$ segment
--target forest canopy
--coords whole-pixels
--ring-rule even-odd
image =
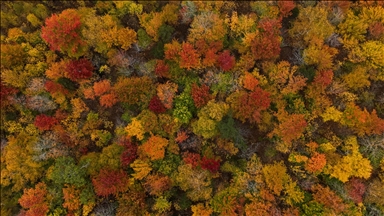
[[[301,1],[286,0],[260,1],[61,1],[1,1],[1,77],[0,81],[1,137],[1,215],[39,216],[74,215],[92,216],[189,215],[193,216],[270,215],[384,215],[384,1]]]

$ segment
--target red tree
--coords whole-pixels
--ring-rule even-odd
[[[126,190],[128,186],[129,180],[127,175],[123,170],[119,170],[101,169],[98,175],[94,178],[92,180],[93,186],[94,184],[95,191],[98,196],[102,196],[115,195],[120,192],[122,192]]]
[[[332,70],[324,70],[317,73],[315,77],[313,82],[315,86],[319,87],[322,91],[323,90],[329,85],[332,83],[333,77],[334,74]]]
[[[65,95],[69,93],[67,89],[65,89],[65,87],[60,84],[50,80],[46,81],[44,86],[46,91],[47,91],[51,94],[60,93]]]
[[[169,77],[169,66],[162,60],[158,60],[156,66],[155,70],[155,74],[159,77]]]
[[[354,202],[358,204],[363,202],[363,196],[365,192],[366,188],[361,179],[353,178],[345,185],[348,194]]]
[[[307,125],[304,114],[292,114],[288,116],[279,124],[279,126],[275,129],[278,130],[278,134],[285,143],[290,143],[294,140],[299,138],[301,136],[305,129]]]
[[[198,85],[194,83],[192,86],[191,94],[195,105],[198,108],[200,108],[207,104],[209,100],[213,99],[212,95],[210,95],[209,91],[209,87],[204,84],[203,85],[199,87]]]
[[[233,67],[235,64],[235,57],[231,56],[229,51],[227,50],[223,51],[225,52],[220,53],[217,59],[217,62],[220,68],[224,71],[230,71]]]
[[[271,102],[270,93],[265,91],[259,87],[255,87],[253,92],[248,93],[244,91],[240,91],[235,93],[231,96],[229,100],[231,101],[231,106],[234,112],[234,116],[240,120],[244,122],[247,120],[252,123],[259,123],[261,119],[261,111],[266,110],[269,106]]]
[[[212,159],[214,158],[209,158],[203,157],[201,160],[200,164],[202,169],[208,170],[212,173],[216,173],[219,170],[220,166],[220,161],[218,160]]]
[[[47,116],[45,114],[41,114],[37,116],[36,117],[34,123],[34,124],[38,129],[43,131],[45,130],[49,130],[55,125],[58,123],[57,119],[53,117]]]
[[[45,26],[42,27],[42,37],[50,46],[51,50],[55,50],[67,52],[71,56],[75,56],[82,55],[78,52],[85,50],[81,50],[86,43],[80,38],[81,25],[80,16],[75,9],[66,9],[60,15],[54,14],[45,20]]]
[[[187,164],[191,164],[193,168],[197,167],[199,164],[201,159],[200,155],[196,153],[186,152],[184,153],[183,154],[183,161]]]
[[[274,19],[266,19],[259,22],[259,27],[261,30],[261,34],[253,40],[253,42],[251,46],[251,50],[255,60],[264,60],[273,59],[278,57],[280,53],[280,38],[279,34],[280,34],[279,30],[281,27],[281,21]]]
[[[137,145],[133,144],[129,139],[124,139],[120,141],[120,146],[121,144],[124,148],[120,158],[122,166],[125,167],[126,167],[131,163],[137,158]]]
[[[285,0],[283,1],[278,1],[278,5],[280,12],[280,13],[282,17],[286,17],[290,15],[291,14],[290,11],[295,8],[295,3],[291,0]]]
[[[150,110],[157,114],[162,113],[163,113],[167,110],[166,109],[161,101],[156,94],[155,96],[153,96],[149,103],[149,110]]]
[[[198,68],[200,64],[199,60],[199,56],[197,52],[194,48],[190,43],[183,43],[182,46],[180,53],[179,51],[180,58],[181,56],[180,63],[180,67],[183,68],[189,69],[194,68]]]
[[[8,87],[3,84],[4,83],[0,81],[0,107],[5,107],[8,103],[8,96],[10,96],[15,94],[19,91],[17,89],[12,87]]]
[[[92,72],[94,69],[94,68],[91,62],[88,60],[84,58],[83,59],[77,60],[73,60],[67,65],[66,70],[68,78],[72,80],[72,81],[76,81],[80,79],[86,79],[91,77],[92,76]]]

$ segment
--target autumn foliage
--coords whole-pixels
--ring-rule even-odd
[[[212,99],[212,97],[209,91],[209,87],[203,84],[204,85],[198,86],[198,85],[194,83],[192,86],[191,94],[195,105],[198,108],[200,108],[208,103],[208,101]]]
[[[160,215],[224,216],[375,215],[384,215],[384,14],[383,1],[295,1],[291,0],[249,1],[80,1],[1,1],[0,157],[1,197],[0,215],[56,216],[95,215],[139,216]]]
[[[66,52],[71,56],[79,56],[83,51],[83,46],[85,46],[86,42],[82,40],[80,33],[81,26],[82,26],[79,13],[73,9],[66,9],[60,15],[54,14],[45,21],[45,26],[42,27],[42,38],[49,44],[51,49]]]
[[[149,103],[149,107],[148,108],[152,111],[157,114],[162,113],[163,113],[167,110],[166,109],[156,94],[155,96],[153,96]]]
[[[27,216],[31,216],[44,215],[48,213],[49,209],[46,199],[48,192],[45,184],[43,183],[37,183],[34,189],[24,189],[24,193],[19,200],[20,205],[27,210],[25,215]]]
[[[133,144],[130,140],[126,139],[123,139],[120,143],[124,148],[123,152],[121,154],[121,158],[120,158],[122,166],[125,167],[127,166],[134,161],[137,157],[137,145]]]
[[[196,69],[200,66],[200,62],[198,53],[197,52],[194,48],[192,44],[188,43],[183,43],[181,47],[180,54],[179,52],[180,58],[180,67],[182,68],[186,68],[187,70],[192,69]]]
[[[169,66],[162,60],[158,60],[156,65],[155,72],[158,77],[169,77]]]
[[[86,79],[91,77],[93,72],[94,68],[92,64],[88,59],[83,58],[79,60],[73,60],[69,62],[66,68],[66,70],[68,78],[72,80],[73,81],[77,81],[81,79]]]
[[[261,118],[261,111],[265,110],[269,107],[271,102],[269,93],[259,87],[255,87],[254,91],[250,92],[241,91],[233,93],[227,100],[231,103],[231,107],[234,112],[234,116],[243,122],[248,121],[252,123],[260,122]]]
[[[36,116],[34,123],[35,126],[39,129],[43,131],[52,129],[52,127],[58,123],[57,119],[53,117],[48,116],[44,114],[39,114],[41,115]]]
[[[219,161],[212,158],[203,157],[200,162],[201,168],[204,169],[208,170],[213,173],[217,172],[218,171],[220,167],[220,163]]]
[[[92,182],[95,189],[96,194],[99,196],[117,195],[120,192],[122,192],[126,190],[128,186],[128,181],[129,179],[126,173],[122,170],[113,170],[105,168],[101,169],[98,175],[92,179]]]
[[[235,57],[230,55],[230,52],[227,50],[224,51],[218,55],[217,60],[217,62],[220,68],[224,71],[229,71],[234,67],[235,63]],[[214,59],[214,57],[213,56],[206,56],[206,58],[209,57],[208,58],[210,57]],[[213,54],[209,53],[207,53],[211,55]]]
[[[266,19],[261,21],[260,21],[259,25],[262,30],[263,30],[260,36],[256,37],[252,42],[251,50],[255,60],[263,59],[267,60],[268,59],[273,59],[277,57],[280,53],[280,41],[281,39],[279,35],[279,29],[281,26],[281,21],[274,19]]]

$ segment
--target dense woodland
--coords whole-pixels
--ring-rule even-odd
[[[375,216],[384,215],[384,5],[383,1],[189,1],[1,1],[1,215],[35,216],[52,215],[136,216],[163,215],[225,216],[238,215],[256,216],[271,215],[364,215]]]

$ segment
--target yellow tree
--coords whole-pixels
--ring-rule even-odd
[[[335,27],[329,22],[327,18],[329,12],[326,7],[320,5],[320,4],[314,7],[302,7],[300,4],[298,7],[300,12],[298,16],[293,23],[293,26],[288,32],[291,37],[295,42],[294,46],[304,47],[312,43],[313,40],[319,40],[323,42],[327,38],[335,31]]]
[[[199,169],[195,169],[189,164],[185,164],[178,167],[178,172],[176,176],[176,183],[182,190],[187,192],[187,196],[193,201],[197,201],[202,200],[200,201],[208,200],[211,196],[212,192],[211,181],[210,175],[208,170]]]
[[[336,178],[343,182],[347,182],[351,176],[358,177],[367,179],[371,176],[372,168],[369,160],[362,155],[359,151],[359,146],[356,137],[348,137],[344,142],[344,147],[347,153],[348,152],[350,153],[344,156],[333,164],[328,165],[325,168],[324,172],[331,175],[331,176]]]
[[[223,18],[222,20],[219,15],[214,12],[211,11],[207,12],[203,12],[195,17],[192,22],[189,30],[188,41],[193,44],[197,41],[201,39],[205,40],[208,44],[214,41],[218,41],[222,40],[227,32],[227,28]]]
[[[34,152],[33,148],[35,143],[37,142],[37,138],[26,133],[23,131],[15,136],[8,137],[8,143],[4,149],[2,153],[2,159],[4,164],[1,171],[1,186],[12,186],[12,191],[18,191],[25,187],[29,183],[35,183],[43,174],[43,163],[35,161],[33,157],[34,156]]]

